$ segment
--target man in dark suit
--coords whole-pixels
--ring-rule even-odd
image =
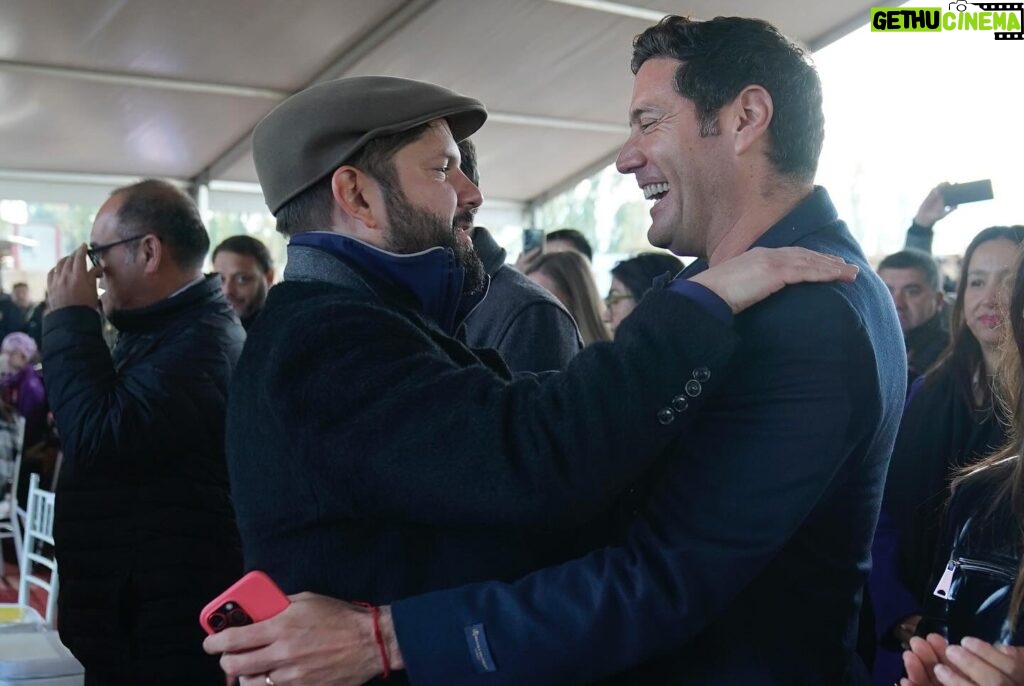
[[[619,156],[619,171],[633,174],[654,204],[649,238],[656,245],[701,258],[666,289],[647,295],[612,344],[585,350],[555,383],[577,389],[551,430],[565,440],[540,459],[559,463],[558,474],[573,474],[580,441],[597,459],[590,472],[599,482],[609,477],[606,449],[630,464],[648,457],[649,442],[618,443],[621,433],[640,427],[643,396],[603,386],[604,369],[588,364],[607,354],[640,350],[640,335],[672,293],[771,248],[797,245],[835,254],[862,267],[856,283],[794,286],[728,320],[741,336],[731,370],[666,370],[668,360],[643,353],[668,379],[683,371],[684,389],[657,417],[666,426],[677,425],[674,410],[687,418],[651,468],[621,487],[619,502],[596,517],[591,496],[578,509],[589,521],[561,551],[563,557],[594,551],[556,567],[543,568],[514,582],[489,582],[414,596],[370,614],[321,596],[301,595],[280,617],[207,640],[207,650],[232,652],[221,660],[225,670],[278,683],[358,684],[392,668],[404,667],[412,684],[586,684],[618,674],[621,683],[852,684],[861,675],[854,652],[859,596],[869,565],[868,551],[904,392],[906,358],[892,301],[823,191],[811,186],[823,134],[820,85],[801,52],[764,22],[734,18],[697,22],[671,16],[637,38],[630,137]],[[398,469],[396,460],[366,453],[353,486],[367,494],[376,520],[438,526],[513,524],[539,531],[546,522],[515,517],[494,470],[517,451],[496,445],[461,466],[442,456],[428,469]],[[539,514],[552,490],[574,499],[589,490],[581,482],[532,482]],[[512,407],[507,415],[523,424],[509,435],[549,449],[522,409]],[[687,320],[689,335],[700,339],[712,333],[704,321]],[[604,418],[603,401],[618,394],[617,416]],[[646,336],[684,321],[667,315]],[[729,287],[750,284],[742,278],[717,291],[728,299]],[[479,412],[466,412],[466,426],[475,426]],[[436,471],[458,487],[445,489]],[[576,404],[590,420],[577,421]],[[395,573],[383,560],[377,572]],[[492,501],[483,503],[473,484]]]

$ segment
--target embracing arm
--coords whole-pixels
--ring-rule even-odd
[[[476,684],[534,684],[585,683],[611,675],[681,644],[714,620],[789,541],[821,499],[852,449],[847,438],[868,429],[860,407],[869,395],[854,390],[859,383],[848,371],[856,358],[840,352],[851,343],[839,336],[803,346],[800,358],[765,355],[757,373],[769,376],[768,385],[733,401],[746,409],[708,410],[685,438],[685,450],[670,458],[657,490],[622,547],[607,548],[563,565],[538,571],[513,584],[490,582],[415,597],[394,603],[391,613],[406,668],[414,683]],[[858,579],[844,580],[853,588]]]
[[[280,357],[289,361],[265,378],[265,392],[295,425],[294,458],[307,464],[325,515],[451,525],[521,524],[546,526],[579,522],[598,511],[651,465],[662,448],[683,431],[707,396],[706,385],[720,383],[738,339],[730,326],[672,288],[650,294],[621,328],[615,344],[595,344],[576,357],[565,374],[508,382],[481,365],[456,365],[437,340],[402,314],[367,303],[349,301],[311,309],[288,326],[305,334],[280,341]],[[811,280],[854,279],[857,270],[834,258],[795,248],[751,251],[692,279],[720,296],[733,311],[740,311],[790,283]]]

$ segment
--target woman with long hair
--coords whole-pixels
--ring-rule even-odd
[[[923,686],[933,684],[1024,684],[1024,651],[1014,647],[1024,645],[1024,626],[1021,621],[1024,598],[1024,461],[1021,457],[1024,436],[1024,258],[1017,261],[1008,310],[1009,332],[996,378],[995,393],[1009,422],[1007,444],[1000,450],[961,471],[952,484],[953,495],[946,514],[942,538],[943,564],[934,573],[918,633],[929,637],[911,639],[911,650],[904,657],[909,677],[902,683]]]
[[[1024,235],[1024,226],[986,228],[973,239],[965,252],[952,319],[950,344],[938,363],[912,385],[892,456],[873,552],[874,562],[869,588],[880,649],[875,662],[875,684],[891,684],[895,678],[891,670],[900,671],[899,651],[914,634],[935,558],[942,510],[949,497],[949,483],[957,471],[996,451],[1005,441],[1005,416],[993,400],[992,381],[997,370],[1005,304],[1005,282],[1011,275]]]
[[[530,279],[550,292],[564,305],[576,322],[585,345],[603,341],[610,341],[611,337],[603,321],[600,299],[588,263],[584,257],[576,252],[567,251],[543,254],[529,265],[526,274]]]

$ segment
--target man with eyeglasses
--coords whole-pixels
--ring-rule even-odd
[[[85,684],[192,684],[223,686],[225,680],[216,663],[201,652],[202,632],[195,618],[205,603],[235,579],[241,570],[241,556],[229,493],[223,445],[227,385],[246,335],[221,292],[219,276],[201,273],[210,242],[194,202],[164,181],[147,180],[115,191],[99,210],[91,231],[91,243],[58,262],[47,278],[50,311],[43,320],[43,350],[48,394],[62,441],[64,460],[60,475],[54,533],[60,566],[59,623],[61,638],[86,668]],[[103,340],[97,303],[120,334],[112,354]],[[104,293],[97,299],[97,279]]]
[[[253,237],[246,235],[236,235],[226,239],[213,250],[213,267],[222,279],[222,291],[240,319],[246,331],[264,306],[269,288],[273,285],[275,272],[271,255],[265,244]]]

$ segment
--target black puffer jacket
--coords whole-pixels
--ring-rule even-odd
[[[1024,629],[1019,615],[1014,628],[1006,622],[1013,588],[1021,562],[1020,524],[1013,514],[1008,498],[1003,498],[993,510],[998,488],[1012,477],[1012,464],[1018,457],[974,473],[958,485],[950,502],[943,531],[941,557],[924,603],[923,618],[918,627],[918,633],[923,636],[933,632],[942,634],[952,643],[959,643],[964,636],[973,636],[989,642],[1000,642],[1024,646]]]
[[[44,359],[49,397],[65,452],[56,501],[55,539],[60,575],[59,624],[61,638],[86,668],[89,684],[224,684],[216,662],[201,651],[202,632],[196,620],[201,607],[240,575],[241,560],[224,459],[224,423],[228,383],[246,334],[221,293],[217,277],[209,277],[172,297],[146,308],[119,313],[113,319],[121,333],[112,358],[102,338],[98,314],[86,307],[67,307],[48,314],[44,321]]]

